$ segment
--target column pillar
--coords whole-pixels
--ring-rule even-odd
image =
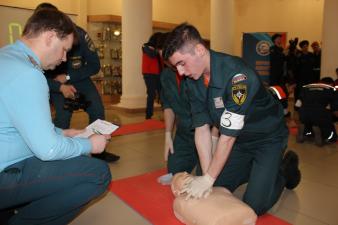
[[[336,79],[335,70],[338,66],[338,60],[337,62],[338,52],[338,47],[337,43],[338,37],[338,27],[335,22],[338,21],[338,0],[324,0],[323,20],[322,41],[322,46],[321,69],[321,77],[329,76]]]
[[[210,35],[211,49],[229,54],[233,54],[234,48],[234,7],[234,0],[211,0],[210,3]]]
[[[78,8],[77,25],[78,25],[84,29],[87,30],[87,22],[88,8],[88,4],[87,0],[79,0],[78,3]]]
[[[123,0],[122,3],[122,95],[119,103],[117,107],[128,109],[134,109],[145,108],[146,102],[146,90],[141,69],[142,57],[142,52],[141,48],[143,43],[147,42],[152,33],[152,0]]]

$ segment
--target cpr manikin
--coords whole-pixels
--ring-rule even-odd
[[[175,174],[173,178],[171,186],[172,191],[176,198],[174,199],[173,207],[175,216],[183,223],[189,225],[254,225],[256,221],[257,216],[251,208],[235,197],[226,189],[222,187],[213,187],[212,191],[207,198],[195,199],[190,199],[186,200],[186,194],[180,194],[186,179],[193,175],[191,175],[185,172]]]

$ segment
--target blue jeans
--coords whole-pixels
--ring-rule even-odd
[[[79,156],[72,159],[52,161],[42,161],[34,156],[14,164],[8,167],[0,173],[0,210],[18,206],[23,206],[17,209],[18,213],[11,217],[9,224],[23,224],[27,225],[34,224],[40,224],[57,225],[69,223],[80,211],[88,202],[102,194],[106,189],[111,180],[111,176],[109,168],[105,162],[97,159],[86,156]]]

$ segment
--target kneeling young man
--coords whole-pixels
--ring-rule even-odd
[[[279,198],[284,188],[294,189],[300,181],[300,172],[298,168],[298,156],[291,151],[284,155],[288,138],[288,131],[284,119],[282,107],[265,88],[257,74],[240,58],[217,52],[207,49],[197,29],[190,24],[181,24],[173,30],[166,42],[163,52],[164,60],[168,60],[177,70],[179,74],[188,77],[189,99],[191,106],[193,125],[195,129],[195,140],[203,173],[203,176],[196,176],[188,181],[184,190],[190,197],[198,198],[209,194],[212,186],[223,186],[233,191],[243,183],[248,183],[243,199],[259,216],[270,209]],[[213,157],[212,150],[210,126],[217,126],[221,134]]]

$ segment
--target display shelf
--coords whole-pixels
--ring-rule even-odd
[[[113,15],[88,15],[87,19],[88,21],[88,32],[96,47],[100,58],[101,68],[100,72],[92,78],[100,93],[103,99],[108,99],[112,96],[118,95],[118,96],[122,94],[122,60],[121,29],[121,16]],[[165,22],[153,21],[153,32],[168,32],[178,25],[176,24]]]
[[[113,22],[88,22],[88,32],[92,39],[97,49],[100,60],[101,65],[101,69],[99,73],[92,78],[96,85],[99,91],[102,96],[107,95],[122,95],[122,58],[121,35],[121,27],[119,23]]]

